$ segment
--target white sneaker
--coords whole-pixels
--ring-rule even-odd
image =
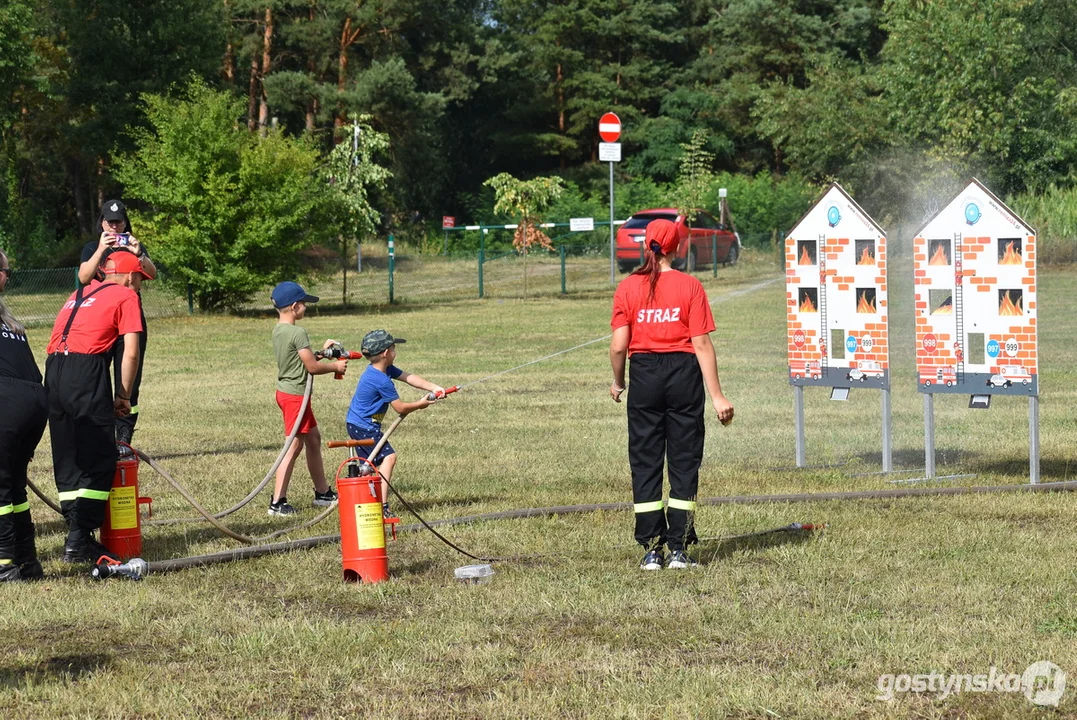
[[[686,554],[682,549],[671,553],[667,567],[670,569],[685,569],[699,566],[699,563]]]
[[[640,569],[649,571],[654,570],[662,570],[664,563],[664,557],[661,549],[652,549],[645,554],[640,564]]]
[[[297,514],[298,511],[289,503],[286,498],[282,497],[276,502],[270,504],[267,514],[271,516],[288,516]]]

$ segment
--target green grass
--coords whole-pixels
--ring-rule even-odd
[[[640,573],[629,513],[610,512],[450,527],[445,534],[475,554],[545,556],[498,565],[491,584],[467,587],[453,581],[452,569],[470,562],[425,533],[406,535],[389,546],[392,581],[369,587],[343,584],[337,545],[150,578],[142,583],[94,581],[57,561],[64,534],[52,511],[34,501],[48,582],[4,588],[0,659],[1,717],[474,717],[998,718],[1077,715],[1073,683],[1057,712],[1036,709],[1020,694],[905,695],[891,703],[875,701],[879,674],[1017,672],[1045,658],[1077,674],[1075,495],[1003,495],[702,508],[697,515],[704,566],[693,572]],[[485,377],[608,334],[609,291],[597,287],[581,296],[463,300],[450,305],[385,307],[352,315],[323,312],[303,322],[316,342],[330,335],[355,348],[365,331],[382,326],[405,338],[398,364],[442,384],[476,384],[403,422],[392,442],[400,452],[396,485],[431,519],[526,507],[630,500],[624,406],[609,401],[607,345],[601,341],[493,379]],[[838,467],[803,471],[779,469],[793,465],[793,401],[784,370],[784,286],[767,260],[758,257],[713,279],[701,272],[715,309],[720,372],[738,417],[727,429],[708,417],[701,495],[893,488],[882,475],[855,475],[879,469],[879,394],[858,389],[847,403],[831,403],[823,390],[807,391],[808,462]],[[273,391],[272,318],[194,317],[152,322],[137,445],[160,460],[214,510],[231,505],[263,475],[284,437]],[[1018,483],[1027,480],[1027,401],[999,397],[988,412],[968,411],[965,398],[939,396],[935,402],[940,473],[974,473],[971,484]],[[1042,480],[1072,479],[1077,320],[1069,313],[1077,283],[1069,269],[1041,276]],[[922,467],[922,401],[914,385],[909,284],[897,262],[891,287],[895,464]],[[235,547],[202,525],[147,527],[144,555],[154,561]],[[319,378],[313,403],[326,439],[344,437],[344,412],[363,362],[355,362],[346,381]],[[190,516],[180,497],[143,465],[143,494],[152,495],[157,517]],[[264,496],[227,521],[243,533],[264,534],[282,525],[266,515]],[[721,540],[795,521],[830,524],[824,534]],[[290,494],[304,519],[312,517],[309,476],[299,468]],[[32,479],[52,489],[47,438],[32,468]],[[326,451],[327,465],[336,467],[342,451]],[[41,360],[44,330],[31,337]],[[336,533],[329,521],[306,534]]]

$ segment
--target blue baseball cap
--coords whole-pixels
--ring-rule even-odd
[[[271,299],[275,308],[280,309],[286,308],[297,302],[313,303],[319,301],[318,297],[307,294],[305,290],[297,283],[290,281],[286,281],[277,285],[273,290],[271,294]]]

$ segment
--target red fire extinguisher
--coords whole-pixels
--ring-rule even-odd
[[[105,520],[100,532],[100,540],[110,551],[124,559],[141,556],[142,546],[140,506],[144,504],[150,505],[150,516],[152,516],[152,498],[139,496],[138,481],[138,470],[139,460],[129,447],[121,444],[121,451],[106,508]]]
[[[351,457],[338,468],[336,479],[339,496],[339,511],[344,580],[350,582],[374,583],[389,580],[388,561],[386,550],[385,527],[386,521],[383,517],[382,506],[376,489],[379,478],[376,472],[363,475],[362,469],[368,461],[364,458]],[[328,443],[329,447],[369,446],[374,444],[372,440],[351,440]]]

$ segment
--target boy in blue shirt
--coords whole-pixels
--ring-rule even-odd
[[[393,364],[397,354],[396,345],[407,341],[402,338],[395,338],[385,330],[374,330],[364,336],[360,351],[371,362],[360,378],[346,417],[346,423],[349,436],[354,439],[372,439],[377,443],[383,437],[382,422],[389,406],[401,416],[427,407],[434,402],[425,395],[418,401],[408,402],[401,400],[392,380],[400,380],[411,386],[438,396],[444,393],[443,388],[414,374],[403,371]],[[384,478],[380,485],[380,497],[383,507],[383,516],[387,518],[397,517],[389,510],[386,481],[390,480],[397,456],[395,451],[387,441],[376,457],[370,458]],[[368,457],[372,447],[358,447],[354,449],[360,457]]]

